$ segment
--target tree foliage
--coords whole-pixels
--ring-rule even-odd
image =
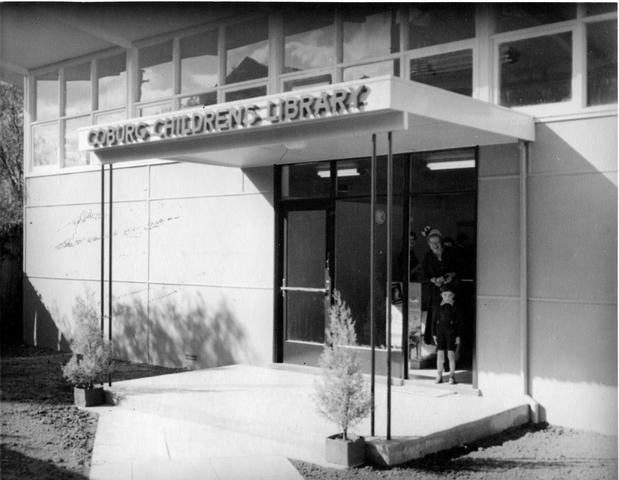
[[[23,95],[19,89],[6,83],[0,82],[0,239],[8,237],[21,235],[22,213],[23,176]]]
[[[357,352],[353,347],[357,344],[354,322],[349,308],[342,299],[339,292],[335,291],[333,297],[334,301],[329,312],[329,324],[326,330],[326,343],[319,362],[323,372],[322,380],[316,384],[316,397],[319,411],[327,418],[340,426],[343,438],[348,439],[348,430],[366,417],[371,411],[372,406],[370,395],[361,371],[361,367]]]

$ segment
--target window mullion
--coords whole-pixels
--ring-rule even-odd
[[[587,91],[587,79],[586,42],[586,25],[580,18],[574,29],[572,43],[573,41],[572,81],[573,101],[576,107],[580,109],[586,107]]]
[[[136,111],[135,106],[138,96],[139,85],[137,84],[138,60],[138,48],[129,48],[126,53],[127,88],[126,90],[127,96],[128,117],[130,118],[134,117]]]
[[[342,68],[339,67],[343,61],[343,23],[342,14],[340,9],[336,9],[334,23],[335,21],[335,47],[336,65],[334,83],[338,83],[342,82]]]
[[[218,29],[218,57],[219,61],[218,84],[219,88],[217,90],[217,103],[222,103],[224,99],[223,93],[221,88],[225,83],[227,63],[226,62],[225,39],[225,27],[221,25]]]
[[[172,105],[172,110],[178,110],[179,106],[179,99],[177,95],[180,94],[181,88],[181,78],[180,55],[180,40],[178,36],[173,39],[172,59],[173,67],[173,82]]]

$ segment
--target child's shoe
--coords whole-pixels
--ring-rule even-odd
[[[443,379],[441,374],[438,374],[435,380],[435,383],[438,384],[443,383]]]
[[[457,382],[454,376],[450,376],[449,383],[449,384],[454,385],[457,383]]]

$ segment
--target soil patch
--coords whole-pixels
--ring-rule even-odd
[[[3,480],[47,479],[87,479],[97,422],[96,414],[79,409],[73,405],[73,388],[62,379],[62,366],[70,359],[70,354],[32,347],[1,345],[0,350],[0,411],[1,417],[0,440],[0,471]],[[119,380],[157,375],[179,371],[149,365],[115,362],[116,373],[112,379]]]

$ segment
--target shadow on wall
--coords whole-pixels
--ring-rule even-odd
[[[245,331],[228,306],[225,300],[220,301],[216,307],[208,305],[201,293],[197,293],[188,300],[175,291],[161,297],[152,299],[148,307],[143,301],[136,299],[127,303],[117,303],[114,307],[113,332],[115,357],[169,367],[194,369],[199,368],[207,368],[246,362],[252,358]]]
[[[51,314],[43,302],[41,296],[34,287],[25,273],[23,279],[23,342],[27,344],[66,352],[70,351],[69,343],[57,326]]]

